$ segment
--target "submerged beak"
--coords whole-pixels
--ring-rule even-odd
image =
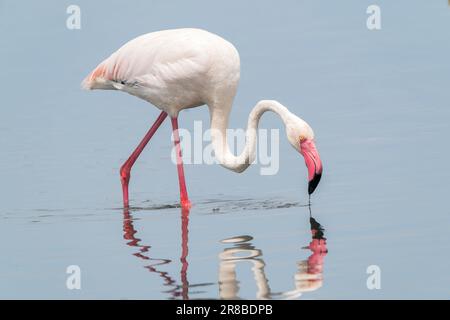
[[[322,167],[322,163],[320,157],[313,140],[305,139],[300,142],[300,152],[303,156],[308,170],[308,182],[309,180],[308,189],[308,194],[311,195],[314,191],[319,183],[322,173],[323,168]]]

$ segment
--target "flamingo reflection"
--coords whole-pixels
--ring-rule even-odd
[[[252,269],[257,287],[257,298],[264,298],[269,296],[271,290],[268,285],[268,281],[264,273],[265,261],[261,258],[262,254],[261,250],[255,248],[250,242],[253,238],[250,236],[240,236],[222,240],[222,243],[232,243],[233,247],[224,249],[224,251],[219,254],[220,263],[219,272],[219,294],[221,299],[238,299],[239,285],[236,275],[236,266],[238,262],[249,262],[253,265]]]
[[[312,253],[307,260],[302,260],[297,263],[297,271],[294,277],[294,289],[289,291],[279,292],[273,292],[268,284],[268,280],[265,274],[265,263],[262,257],[262,251],[254,247],[250,242],[253,238],[250,236],[240,236],[222,240],[223,243],[230,244],[234,246],[225,249],[219,255],[220,262],[219,273],[219,295],[221,299],[239,299],[239,282],[236,276],[236,267],[238,263],[249,262],[252,264],[252,269],[257,287],[256,299],[292,299],[300,297],[302,293],[317,290],[323,285],[323,272],[324,258],[327,253],[326,240],[323,227],[312,217],[310,217],[312,239],[308,246],[303,249],[309,249]]]
[[[277,292],[272,291],[265,273],[265,262],[262,258],[263,254],[261,250],[252,245],[253,237],[246,235],[223,240],[221,242],[232,246],[223,250],[219,255],[220,262],[219,273],[219,298],[224,299],[239,299],[239,281],[237,280],[236,269],[237,264],[247,262],[251,264],[255,282],[257,286],[256,298],[261,299],[292,299],[297,298],[305,292],[317,290],[323,283],[323,272],[324,258],[327,253],[327,245],[322,226],[314,218],[310,217],[312,239],[308,246],[303,248],[312,252],[308,259],[297,262],[297,270],[294,276],[294,289],[289,291]],[[189,288],[213,285],[210,283],[190,284],[188,278],[188,260],[189,210],[181,209],[181,268],[178,282],[176,276],[171,275],[163,268],[174,261],[170,259],[150,257],[151,246],[143,244],[141,239],[137,237],[133,216],[127,207],[123,212],[123,235],[127,245],[137,249],[132,255],[146,262],[145,268],[150,272],[157,275],[163,280],[163,285],[169,289],[163,292],[169,294],[169,299],[191,299],[189,295],[203,293],[199,291],[193,292]]]
[[[182,251],[180,259],[181,263],[180,280],[180,284],[176,281],[174,277],[170,276],[168,272],[162,271],[158,268],[164,265],[171,263],[173,260],[167,259],[150,258],[149,253],[151,246],[141,244],[141,239],[136,237],[137,232],[134,226],[133,216],[132,215],[128,208],[125,208],[123,214],[123,223],[124,239],[128,241],[127,245],[138,249],[138,251],[132,254],[142,260],[152,262],[144,267],[149,270],[149,271],[158,275],[164,280],[164,286],[170,287],[167,293],[169,293],[172,299],[182,298],[183,299],[189,299],[189,284],[187,275],[188,273],[188,263],[187,259],[188,253],[188,235],[189,211],[185,209],[181,209],[181,243]]]

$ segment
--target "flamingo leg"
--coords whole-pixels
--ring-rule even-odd
[[[128,188],[130,177],[130,172],[132,167],[139,156],[143,150],[154,134],[163,122],[167,116],[167,113],[163,111],[158,117],[152,126],[137,147],[130,156],[127,160],[122,166],[120,170],[120,174],[122,186],[124,207],[127,208],[129,207],[129,203]]]
[[[181,203],[182,208],[187,209],[191,208],[191,204],[188,198],[186,187],[184,172],[182,157],[179,134],[178,129],[178,121],[177,117],[173,117],[175,118],[171,118],[174,139],[174,143],[176,150],[177,164],[177,168],[179,180],[180,193]]]

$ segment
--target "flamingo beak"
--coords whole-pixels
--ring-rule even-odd
[[[314,141],[310,139],[304,139],[300,141],[300,152],[304,157],[308,172],[308,194],[310,195],[314,192],[320,181],[323,169],[321,160],[318,152],[315,145]]]

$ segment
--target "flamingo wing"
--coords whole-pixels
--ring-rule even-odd
[[[193,29],[180,29],[155,32],[143,35],[128,42],[101,63],[84,79],[82,86],[86,89],[113,89],[127,91],[135,95],[139,91],[144,95],[150,95],[155,91],[160,95],[165,88],[187,84],[208,72],[210,64],[208,50],[210,50],[209,41],[210,34],[205,31]]]

